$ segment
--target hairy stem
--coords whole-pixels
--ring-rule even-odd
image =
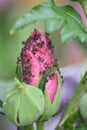
[[[63,127],[61,126],[66,127],[64,129],[67,127],[71,127],[70,130],[73,129],[72,123],[74,123],[75,119],[79,118],[78,109],[78,105],[79,107],[80,100],[82,96],[87,90],[87,71],[86,71],[77,88],[68,106],[64,113],[64,114],[59,123],[57,127],[56,128],[56,130],[57,130],[57,128],[61,127],[59,128]],[[66,122],[71,122],[71,125],[70,126],[68,125],[65,126],[65,124],[69,124]]]
[[[38,121],[37,124],[37,130],[44,130],[44,121]]]

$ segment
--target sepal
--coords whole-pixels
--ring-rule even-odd
[[[9,119],[10,120],[14,123],[19,126],[23,126],[31,124],[37,120],[43,113],[44,112],[44,108],[45,104],[43,94],[41,90],[35,87],[33,87],[22,82],[21,84],[18,80],[13,84],[13,85],[8,91],[5,99],[3,103],[3,109],[5,114]]]

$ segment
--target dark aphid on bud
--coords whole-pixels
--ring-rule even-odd
[[[25,45],[25,42],[23,40],[22,44]]]
[[[42,31],[35,29],[31,36],[30,37],[24,45],[24,48],[23,46],[21,54],[20,56],[22,67],[23,80],[25,83],[25,79],[28,79],[26,80],[28,84],[32,85],[36,85],[38,81],[39,80],[42,73],[47,71],[48,70],[52,67],[58,67],[57,64],[57,63],[54,57],[53,52],[53,48],[54,48],[52,44],[52,42],[48,34],[44,34]],[[29,75],[32,73],[33,76]],[[19,63],[19,59],[18,62],[16,63]],[[26,65],[27,63],[27,67]]]

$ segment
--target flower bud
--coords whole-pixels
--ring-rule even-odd
[[[22,66],[22,71],[23,81],[28,84],[34,86],[32,87],[37,87],[42,90],[44,96],[45,102],[45,108],[44,113],[41,119],[43,118],[44,120],[48,119],[53,115],[55,114],[58,108],[60,101],[60,94],[61,82],[61,78],[59,70],[57,66],[57,62],[54,57],[53,53],[53,49],[52,42],[48,34],[44,34],[42,31],[35,29],[30,38],[28,39],[23,48],[20,57],[18,59],[18,64],[21,64]],[[17,73],[18,75],[18,66],[16,71]],[[51,112],[50,110],[51,108]]]
[[[61,99],[60,93],[62,81],[60,75],[57,70],[53,71],[52,71],[47,78],[47,81],[44,93],[45,104],[45,108],[43,116],[39,119],[42,120],[47,120],[51,118],[58,110],[58,108],[60,104],[60,97]]]
[[[87,93],[85,93],[82,97],[80,101],[79,110],[81,117],[86,124],[87,124]]]
[[[41,76],[42,75],[48,70],[52,67],[56,66],[56,62],[53,55],[52,44],[50,38],[47,34],[45,34],[39,30],[35,30],[32,34],[32,35],[27,41],[25,44],[25,45],[22,50],[20,57],[18,59],[18,63],[21,63],[22,65],[23,81],[27,83],[28,84],[35,86],[39,80]],[[18,70],[17,71],[18,73]]]
[[[16,81],[12,87],[8,90],[6,97],[3,103],[3,109],[5,114],[8,118],[10,120],[14,123],[19,126],[23,126],[31,124],[37,120],[43,113],[45,104],[44,102],[44,98],[41,90],[35,87],[32,87],[24,83],[20,83],[17,79]]]

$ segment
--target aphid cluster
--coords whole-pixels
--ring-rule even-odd
[[[52,44],[51,40],[48,34],[45,33],[45,34],[39,30],[36,30],[36,28],[30,37],[25,43],[25,45],[23,41],[24,47],[22,49],[20,57],[18,59],[17,63],[21,63],[22,65],[23,81],[27,83],[27,84],[34,85],[36,84],[39,79],[41,74],[42,74],[48,70],[52,67],[56,67],[60,73],[57,62],[57,59],[56,61],[53,54],[54,50],[53,51],[54,46]],[[54,78],[55,73],[54,73],[50,75],[49,76],[51,80],[53,76]]]

